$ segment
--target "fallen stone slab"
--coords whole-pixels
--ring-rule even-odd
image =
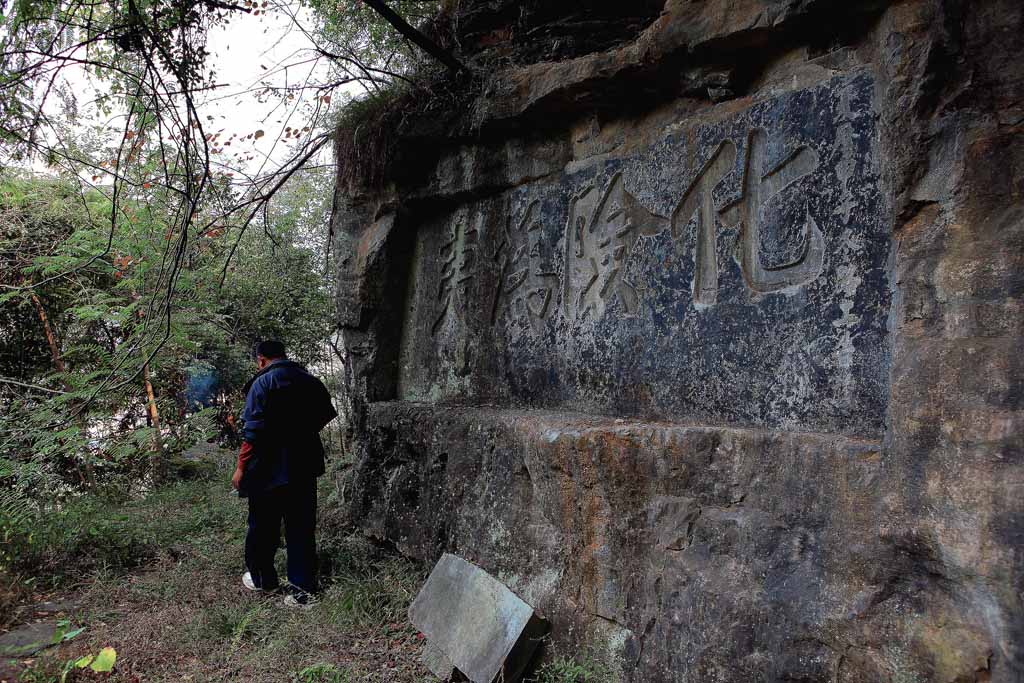
[[[434,675],[443,680],[448,681],[455,679],[458,674],[454,665],[444,652],[434,644],[428,641],[421,656],[421,661]]]
[[[424,663],[438,676],[447,680],[459,672],[474,683],[493,683],[500,675],[505,683],[514,683],[519,680],[547,629],[547,624],[530,606],[499,581],[477,566],[457,556],[445,553],[439,560],[409,610],[410,621],[429,639]]]
[[[50,600],[41,602],[37,604],[32,608],[34,613],[39,616],[43,616],[65,614],[73,611],[78,608],[78,602],[72,599],[67,599],[63,600],[55,601]]]
[[[30,656],[41,650],[54,644],[59,640],[56,636],[57,625],[55,621],[47,620],[25,624],[12,631],[0,636],[0,657],[6,658],[11,657],[25,657]]]

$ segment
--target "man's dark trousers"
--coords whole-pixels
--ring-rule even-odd
[[[304,478],[266,491],[249,495],[248,529],[245,545],[245,561],[254,583],[258,587],[268,590],[276,589],[280,583],[274,566],[274,557],[280,544],[280,530],[283,519],[287,549],[287,570],[289,583],[308,593],[316,593],[316,558],[315,533],[317,498],[315,478]]]

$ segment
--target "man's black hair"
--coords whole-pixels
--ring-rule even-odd
[[[255,354],[269,359],[286,358],[286,353],[285,348],[282,342],[274,340],[258,342],[255,347]]]

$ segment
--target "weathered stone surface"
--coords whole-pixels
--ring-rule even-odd
[[[802,671],[800,662],[811,656],[823,667],[836,666],[850,627],[843,622],[856,610],[867,611],[866,596],[885,589],[888,576],[876,575],[890,560],[878,544],[871,506],[880,468],[880,443],[825,435],[665,425],[535,411],[439,408],[394,402],[372,410],[369,448],[391,465],[389,481],[367,477],[361,483],[369,532],[395,540],[402,551],[428,560],[443,546],[487,567],[561,628],[594,635],[610,630],[608,648],[642,680],[683,680],[714,668],[727,642],[732,651],[735,680],[775,680]],[[781,662],[765,654],[799,650]]]
[[[1014,0],[878,2],[671,0],[653,21],[645,4],[633,15],[650,23],[612,47],[541,45],[580,17],[552,6],[548,33],[529,16],[522,35],[510,2],[464,3],[476,50],[504,30],[504,53],[525,61],[494,69],[477,101],[450,116],[451,137],[432,140],[431,155],[407,156],[388,189],[339,194],[334,221],[356,466],[347,488],[353,519],[366,531],[429,563],[450,551],[495,575],[552,620],[555,645],[597,648],[628,681],[1018,681],[1024,679],[1024,321],[1024,6]]]
[[[564,173],[455,210],[421,226],[418,235],[399,371],[399,396],[404,399],[499,401],[618,414],[824,430],[863,435],[879,434],[886,408],[889,241],[878,181],[871,77],[857,74],[738,110],[734,104],[711,118],[670,125],[649,145],[624,158],[577,161]]]
[[[635,103],[623,100],[640,90],[647,99],[661,99],[668,81],[677,93],[719,99],[740,86],[736,72],[747,70],[744,59],[755,60],[777,56],[793,45],[832,45],[854,29],[865,28],[879,14],[882,3],[856,0],[842,3],[817,0],[716,0],[697,2],[690,0],[666,0],[661,15],[633,40],[613,49],[559,61],[541,61],[495,75],[493,89],[476,110],[477,126],[506,124],[508,120],[523,119],[544,126],[543,118],[553,111],[577,113],[599,110],[629,111]]]
[[[544,634],[545,626],[530,605],[485,571],[457,556],[447,553],[441,556],[409,610],[410,621],[426,636],[431,646],[441,653],[431,655],[432,671],[446,679],[454,666],[473,683],[489,683],[498,680],[516,683]]]
[[[24,624],[14,630],[0,636],[0,657],[7,658],[29,656],[56,643],[55,635],[57,631],[57,622],[52,620],[42,620]]]

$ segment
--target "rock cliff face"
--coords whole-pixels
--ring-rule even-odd
[[[1024,6],[1018,0],[869,2],[810,0],[670,0],[666,3],[519,3],[466,1],[455,12],[464,59],[492,64],[485,84],[463,108],[404,127],[384,190],[339,183],[334,220],[356,465],[344,489],[353,520],[367,532],[426,562],[452,551],[494,573],[553,622],[555,647],[588,646],[612,663],[624,681],[1024,681],[1024,370],[1021,353],[1024,240]]]

